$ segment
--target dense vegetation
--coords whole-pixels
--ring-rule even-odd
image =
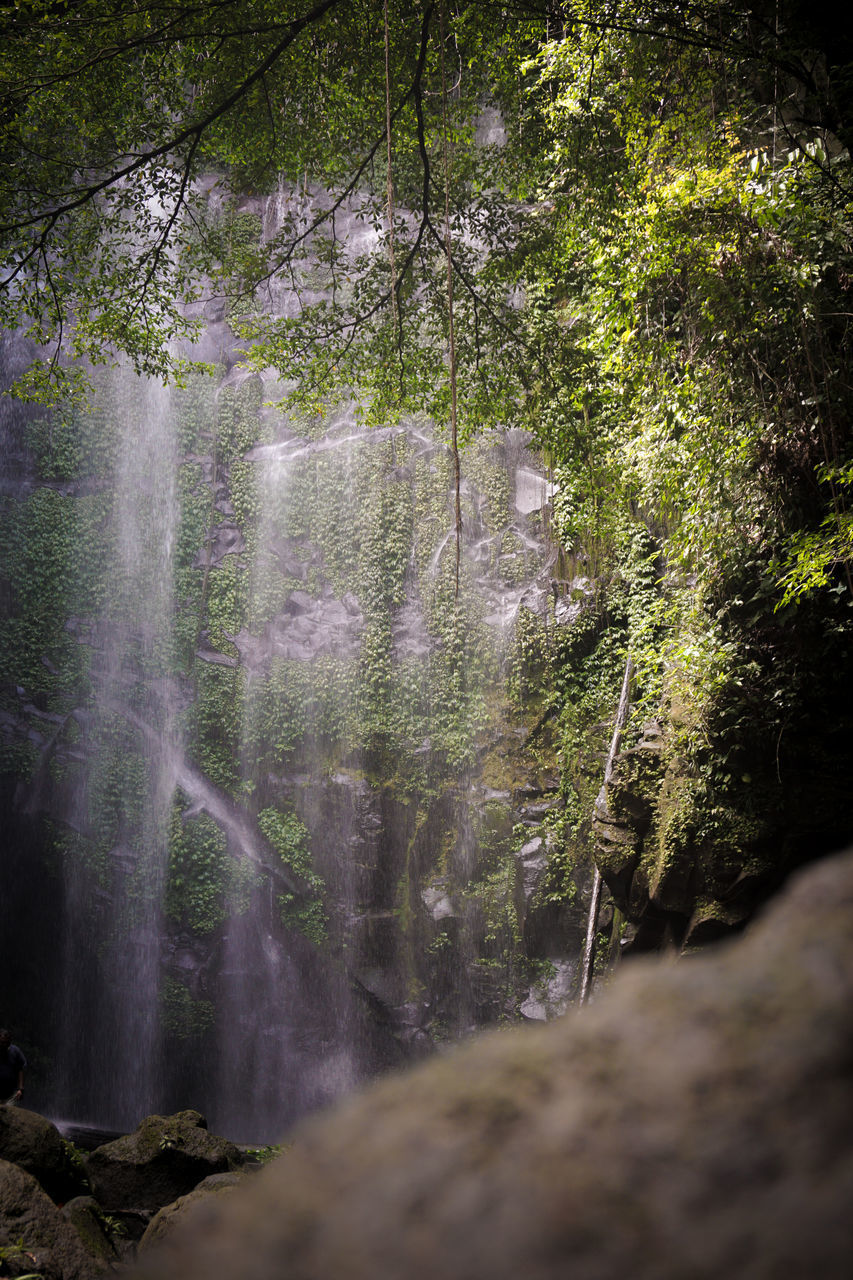
[[[600,853],[616,903],[659,940],[666,928],[695,937],[741,921],[787,867],[849,837],[851,573],[853,456],[850,427],[851,213],[851,34],[822,21],[820,5],[616,0],[611,3],[338,3],[135,4],[36,0],[7,10],[3,24],[2,320],[27,327],[45,353],[21,378],[20,395],[67,404],[83,392],[79,355],[99,363],[124,350],[141,370],[187,376],[169,340],[192,329],[201,299],[222,294],[251,366],[278,368],[293,403],[317,413],[356,390],[368,422],[386,422],[413,408],[444,424],[455,447],[498,425],[532,429],[554,470],[554,533],[562,549],[554,596],[578,593],[582,617],[570,635],[525,619],[516,696],[535,698],[561,739],[566,812],[550,884],[558,896],[574,859],[587,849],[603,750],[625,655],[636,663],[632,738],[609,804],[633,834]],[[274,190],[281,181],[302,190],[272,237],[242,215],[239,194]],[[272,323],[263,298],[277,278],[296,289],[301,306]],[[377,236],[357,257],[336,227],[355,208]],[[394,591],[370,602],[370,634],[381,649]],[[232,676],[225,666],[209,672],[198,714],[213,704]],[[227,174],[231,197],[213,200],[202,174]],[[62,551],[62,497],[44,496]],[[62,555],[19,572],[61,573]],[[210,610],[230,608],[224,575]],[[37,589],[49,612],[51,582]]]

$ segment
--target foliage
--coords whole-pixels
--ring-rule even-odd
[[[289,1145],[280,1143],[256,1147],[248,1147],[244,1149],[246,1155],[252,1164],[263,1166],[277,1159],[285,1153]]]
[[[85,1163],[85,1159],[81,1150],[72,1142],[63,1138],[62,1143],[63,1154],[66,1161],[77,1175],[82,1177],[86,1177]]]
[[[180,980],[166,976],[160,995],[161,1021],[164,1030],[179,1039],[190,1040],[201,1037],[215,1025],[215,1008],[209,1000],[194,998],[188,988]]]
[[[258,827],[271,844],[282,861],[301,877],[307,879],[311,876],[311,861],[308,830],[296,815],[269,808],[258,813]],[[315,876],[315,883],[318,887],[321,882]]]
[[[226,916],[226,894],[230,880],[230,858],[228,854],[226,837],[213,819],[206,814],[186,818],[182,812],[187,806],[185,798],[178,795],[171,811],[169,838],[169,865],[165,896],[165,912],[172,921],[198,935],[208,934],[222,924]]]
[[[180,374],[186,362],[169,353],[169,337],[195,329],[190,310],[211,278],[232,298],[231,317],[241,316],[259,365],[277,364],[288,379],[313,346],[303,389],[309,400],[342,385],[359,383],[376,406],[411,397],[446,418],[449,391],[429,352],[446,346],[448,326],[441,171],[449,147],[454,186],[450,207],[459,317],[458,361],[475,376],[459,383],[472,424],[500,390],[500,376],[481,358],[489,341],[513,334],[503,281],[472,283],[479,256],[471,241],[503,243],[516,218],[495,179],[514,168],[511,156],[471,147],[480,103],[488,96],[512,108],[519,100],[518,51],[532,51],[543,29],[548,6],[534,2],[505,14],[478,0],[452,12],[442,5],[389,3],[390,77],[386,86],[383,31],[370,4],[320,0],[312,6],[263,0],[180,5],[166,12],[157,4],[116,3],[107,9],[87,0],[69,16],[45,0],[33,0],[5,18],[2,81],[4,153],[13,158],[17,181],[0,185],[0,233],[3,237],[2,318],[7,327],[23,326],[42,347],[57,341],[53,356],[35,362],[20,388],[35,398],[49,398],[57,387],[74,393],[85,378],[78,357],[97,363],[125,350],[139,371]],[[281,175],[290,185],[280,225],[266,231],[263,246],[244,212],[196,179],[225,166],[237,188],[271,190]],[[253,292],[273,274],[290,275],[301,296],[301,321],[259,324]],[[388,230],[381,228],[386,189],[382,165],[387,90],[390,96],[392,168],[400,211],[394,220],[396,279],[390,279]],[[367,226],[380,224],[378,250],[352,259],[337,228],[354,209]],[[339,192],[333,203],[315,198],[309,178]],[[317,273],[332,285],[333,298],[316,300]],[[471,199],[467,210],[456,197],[456,186]],[[441,92],[442,83],[454,83],[452,98]]]
[[[23,1235],[15,1241],[11,1241],[4,1245],[0,1245],[0,1263],[4,1268],[10,1265],[14,1267],[25,1266],[37,1261],[36,1257],[25,1245]],[[18,1274],[17,1280],[43,1280],[43,1272],[29,1272]]]
[[[293,871],[305,885],[306,891],[303,896],[288,892],[279,896],[279,904],[282,920],[288,927],[297,929],[319,946],[326,941],[327,918],[323,900],[325,886],[322,878],[313,870],[310,849],[310,835],[308,829],[295,814],[267,807],[258,814],[258,827],[275,850],[282,862]]]
[[[114,1237],[123,1238],[128,1235],[128,1228],[126,1223],[120,1218],[115,1215],[99,1213],[98,1217],[104,1229],[107,1234]]]
[[[782,781],[813,748],[813,729],[802,703],[834,687],[836,717],[849,724],[844,654],[853,621],[848,508],[850,391],[841,372],[849,358],[849,303],[853,242],[849,213],[850,159],[827,124],[833,114],[804,85],[802,60],[810,34],[783,5],[776,45],[756,14],[730,5],[721,41],[708,39],[710,9],[621,4],[597,22],[598,6],[573,5],[574,24],[527,66],[550,145],[540,156],[536,231],[518,245],[526,255],[528,337],[554,375],[537,393],[535,427],[554,464],[556,527],[573,560],[571,573],[596,580],[588,624],[618,636],[637,664],[632,743],[650,718],[662,716],[667,729],[666,768],[683,781],[677,821],[661,798],[660,838],[684,867],[697,860],[709,869],[766,856],[773,836],[789,849],[792,827]],[[584,716],[589,658],[577,651],[556,662],[549,636],[527,638],[540,657],[525,660],[534,686],[580,685],[580,706],[562,702],[568,874],[576,837],[583,843],[597,780],[583,780],[597,712]],[[615,678],[597,713],[616,702]]]

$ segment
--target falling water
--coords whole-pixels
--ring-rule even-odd
[[[113,549],[101,583],[99,613],[86,621],[82,639],[89,656],[87,706],[77,709],[88,766],[65,820],[88,841],[88,858],[65,856],[66,910],[63,1021],[60,1033],[58,1107],[115,1128],[132,1125],[158,1102],[161,1042],[159,996],[166,834],[180,748],[177,718],[180,701],[171,669],[174,606],[173,557],[178,517],[176,451],[169,390],[120,368],[102,385],[94,412],[113,451],[112,500],[107,541]],[[96,919],[97,949],[93,952],[92,917]]]
[[[316,964],[316,949],[325,940],[318,902],[311,939],[303,938],[293,924],[294,897],[246,865],[243,848],[236,847],[229,887],[230,912],[222,947],[217,1018],[219,1048],[213,1109],[217,1126],[248,1141],[265,1142],[300,1114],[352,1088],[362,1074],[354,1058],[349,989],[343,971]],[[300,547],[291,534],[294,473],[323,448],[290,434],[276,445],[258,446],[247,454],[255,469],[258,509],[245,627],[234,637],[246,674],[240,749],[242,790],[251,795],[258,781],[252,746],[261,736],[266,681],[274,664],[302,664],[308,683],[323,676],[310,670],[312,661],[322,654],[358,651],[358,630],[346,608],[329,608],[327,598],[284,587]],[[292,837],[304,858],[311,835],[287,804],[284,812],[270,805],[260,811],[259,827],[274,839],[279,828]],[[282,768],[278,790],[286,791],[307,781],[304,774],[294,779]],[[347,441],[334,432],[330,443],[345,449]],[[303,751],[300,768],[312,768]],[[272,858],[283,856],[273,845]],[[286,861],[281,865],[297,876]]]
[[[369,1076],[474,1026],[516,1014],[526,991],[513,966],[524,912],[541,870],[519,860],[555,798],[548,768],[506,763],[527,730],[514,721],[505,690],[516,616],[523,610],[547,625],[548,557],[538,513],[549,491],[521,432],[482,441],[465,455],[461,592],[455,597],[452,459],[430,423],[420,420],[368,429],[346,405],[328,419],[296,420],[268,407],[279,388],[233,364],[235,339],[217,310],[198,350],[224,362],[217,375],[173,392],[121,369],[101,378],[92,410],[33,429],[51,450],[40,488],[22,447],[12,498],[38,501],[32,527],[68,557],[59,620],[29,675],[9,694],[0,727],[25,760],[11,805],[23,837],[62,883],[44,894],[41,970],[54,980],[32,1017],[47,1054],[43,1107],[103,1127],[128,1128],[147,1112],[198,1106],[214,1127],[242,1141],[274,1141],[291,1121]],[[288,208],[282,191],[254,214],[268,239]],[[351,210],[338,229],[362,242],[376,234]],[[282,289],[269,302],[282,315],[294,300]],[[72,459],[60,476],[54,458],[61,445]],[[0,531],[14,542],[14,505]],[[37,915],[20,879],[11,889]],[[33,699],[26,682],[42,683],[47,691]]]

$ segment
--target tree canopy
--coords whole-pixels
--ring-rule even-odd
[[[436,380],[429,354],[447,321],[442,257],[450,253],[460,316],[458,360],[468,419],[476,426],[495,398],[502,412],[551,368],[518,297],[540,287],[528,270],[555,229],[548,201],[558,182],[554,162],[603,209],[648,144],[664,167],[683,144],[678,121],[692,117],[695,145],[701,147],[711,101],[710,137],[725,149],[772,128],[780,146],[798,145],[831,128],[842,138],[847,81],[819,47],[809,46],[793,5],[781,24],[779,5],[632,3],[558,5],[545,0],[424,4],[220,2],[104,5],[90,3],[20,3],[6,7],[0,96],[6,179],[0,188],[3,322],[26,326],[49,351],[49,378],[38,365],[30,375],[30,392],[43,395],[69,375],[51,342],[91,361],[115,349],[128,351],[143,371],[162,371],[169,365],[168,339],[188,326],[186,306],[204,287],[249,293],[269,276],[294,274],[300,254],[323,255],[330,273],[345,261],[352,287],[303,311],[299,324],[247,326],[259,356],[300,371],[315,390],[328,391],[331,381],[375,382],[381,369],[397,397],[422,404]],[[269,189],[280,181],[321,185],[336,198],[293,213],[272,241],[249,249],[212,224],[197,179],[210,171],[227,172],[231,190]],[[375,261],[354,265],[335,233],[335,213],[355,200],[381,233]],[[504,123],[501,145],[482,145],[482,108],[497,109]],[[502,395],[493,356],[527,376]],[[571,83],[580,86],[579,109],[559,110]]]
[[[186,304],[199,296],[201,283],[249,292],[272,273],[288,273],[301,252],[324,252],[331,268],[344,249],[335,238],[335,212],[353,199],[381,225],[387,202],[387,164],[392,165],[399,266],[393,290],[401,301],[420,287],[415,271],[444,247],[442,156],[452,150],[452,215],[457,218],[463,184],[471,220],[493,179],[486,156],[471,146],[479,104],[493,100],[509,111],[519,92],[518,65],[546,35],[545,6],[472,3],[450,17],[439,4],[359,3],[269,4],[259,0],[226,3],[101,5],[18,3],[5,15],[2,82],[4,181],[0,194],[4,323],[25,324],[42,344],[60,341],[72,355],[98,360],[108,348],[128,351],[143,371],[165,370],[169,336],[186,328]],[[196,181],[210,171],[227,172],[231,190],[273,188],[283,178],[306,187],[319,182],[336,197],[284,226],[271,243],[229,254],[229,237],[211,223]],[[308,343],[315,354],[335,336],[343,339],[390,313],[390,279],[368,282],[365,274],[347,309],[331,303],[334,319],[312,314],[300,341],[266,332],[265,342],[279,338],[291,357]],[[62,365],[52,359],[49,383],[62,379]],[[45,394],[45,379],[32,375],[31,390]],[[386,115],[391,127],[391,155],[385,155]]]
[[[0,315],[5,325],[24,327],[43,352],[17,390],[42,400],[73,393],[81,358],[107,361],[123,350],[142,372],[180,371],[173,338],[192,331],[199,299],[224,294],[251,367],[273,367],[309,409],[356,390],[370,419],[423,409],[465,436],[501,424],[532,428],[555,467],[555,524],[566,552],[594,577],[627,589],[628,643],[650,700],[687,693],[697,710],[685,733],[698,761],[705,751],[712,785],[730,785],[737,768],[720,744],[743,704],[721,692],[749,688],[765,759],[771,761],[802,700],[804,635],[827,654],[848,634],[853,543],[850,342],[853,216],[850,152],[853,55],[850,26],[834,26],[828,7],[783,0],[458,1],[204,0],[182,3],[25,0],[3,7]],[[278,189],[289,193],[273,232],[241,225],[240,194]],[[286,280],[296,304],[273,316],[261,300],[269,280]],[[340,232],[346,214],[372,230],[367,249],[355,251]],[[223,199],[210,201],[210,176],[221,176]]]

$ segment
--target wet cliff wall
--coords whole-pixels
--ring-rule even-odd
[[[551,728],[542,718],[542,681],[525,652],[525,628],[570,629],[577,617],[555,611],[554,550],[546,531],[549,481],[523,432],[487,436],[465,454],[460,589],[456,593],[450,451],[426,421],[365,428],[349,404],[327,417],[297,420],[272,409],[278,387],[227,363],[177,389],[151,384],[122,369],[97,373],[91,404],[6,417],[7,465],[2,496],[4,909],[10,957],[2,1006],[34,1058],[34,1106],[124,1128],[145,1112],[193,1103],[234,1136],[270,1140],[287,1122],[373,1073],[486,1023],[553,1016],[571,995],[582,928],[577,890],[555,874],[561,778]]]

